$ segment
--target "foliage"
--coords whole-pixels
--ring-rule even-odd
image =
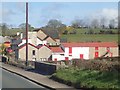
[[[83,26],[83,21],[79,19],[76,19],[72,21],[72,25],[71,26],[75,28],[81,28],[79,27]]]
[[[98,88],[120,88],[120,84],[118,78],[118,77],[120,74],[116,72],[104,72],[93,70],[78,69],[76,68],[70,68],[66,69],[61,69],[57,70],[57,71],[53,76],[53,80],[55,76],[57,82],[58,81],[62,81],[62,83],[68,84],[68,81],[70,86],[74,86],[76,88],[95,88],[93,89]],[[71,81],[71,85],[70,83]]]
[[[6,36],[6,33],[8,29],[8,25],[5,23],[4,22],[1,26],[2,32],[2,36]]]
[[[84,61],[78,60],[73,60],[74,64],[73,62],[74,65],[72,66],[75,66],[81,69],[88,69],[93,70],[106,71],[118,71],[119,73],[120,69],[119,65],[120,67],[120,61],[117,60],[120,58],[116,58],[117,59],[114,61],[110,61],[115,59],[115,58],[109,58],[108,59],[98,60],[100,59],[96,60],[82,60]]]
[[[1,50],[1,54],[4,55],[6,54],[6,47],[3,43],[0,48]]]
[[[26,23],[23,23],[19,25],[19,28],[24,31],[25,31],[26,27]],[[32,27],[29,23],[28,26],[29,31],[31,31],[35,28],[33,27]]]
[[[58,31],[60,35],[66,30],[66,25],[64,24],[60,21],[55,19],[51,19],[51,21],[50,19],[45,27],[42,27],[47,30],[57,30]]]

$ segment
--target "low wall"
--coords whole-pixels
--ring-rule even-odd
[[[50,75],[54,73],[55,73],[55,72],[57,68],[57,66],[53,64],[46,63],[42,62],[35,62],[35,70],[36,70],[43,74]]]

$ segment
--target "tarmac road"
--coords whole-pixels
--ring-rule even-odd
[[[2,69],[2,74],[0,74],[0,77],[2,77],[2,88],[39,88],[39,90],[49,90],[47,89],[42,86],[36,84],[24,78],[13,73],[11,73],[7,71]]]

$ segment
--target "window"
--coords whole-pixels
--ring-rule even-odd
[[[35,55],[35,50],[33,50],[32,53],[32,55]]]
[[[64,56],[64,54],[59,54],[62,56]]]
[[[72,54],[72,47],[69,47],[69,54]]]
[[[107,52],[110,52],[110,48],[108,46],[107,48]]]
[[[65,60],[68,60],[70,58],[66,57],[65,56]]]
[[[95,47],[95,50],[98,50],[98,47]]]

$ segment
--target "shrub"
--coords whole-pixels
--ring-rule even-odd
[[[112,59],[105,59],[101,60],[81,60],[83,61],[79,60],[73,60],[73,63],[72,63],[74,67],[77,67],[81,69],[86,69],[93,70],[106,71],[120,71],[120,61],[116,60],[115,61]]]

